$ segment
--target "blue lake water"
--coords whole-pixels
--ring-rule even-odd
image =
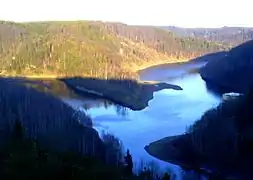
[[[106,103],[104,100],[87,99],[83,100],[77,99],[65,99],[66,102],[75,107],[83,109],[92,117],[95,129],[97,129],[100,133],[103,131],[111,133],[120,139],[123,143],[124,147],[129,149],[137,165],[137,169],[141,167],[140,158],[144,162],[152,161],[159,165],[161,170],[167,170],[171,171],[177,175],[176,179],[180,179],[180,174],[179,167],[159,160],[149,155],[144,149],[145,145],[165,137],[184,133],[187,127],[200,118],[203,113],[207,110],[218,105],[220,101],[220,97],[210,92],[206,87],[205,82],[201,79],[200,75],[196,72],[194,70],[204,65],[203,61],[196,63],[191,63],[175,65],[163,65],[149,68],[140,72],[140,79],[144,80],[161,81],[181,86],[184,89],[181,91],[165,89],[154,93],[154,98],[149,101],[149,106],[140,111],[133,111],[120,106]]]

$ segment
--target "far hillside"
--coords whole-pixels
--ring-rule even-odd
[[[252,28],[240,27],[232,27],[212,28],[183,28],[172,26],[165,26],[161,28],[167,30],[168,30],[178,35],[187,37],[188,36],[194,38],[198,38],[206,40],[222,42],[232,46],[238,45],[244,42],[251,40],[253,40],[253,26]]]
[[[228,48],[224,44],[202,40],[198,40],[194,38],[181,37],[167,31],[154,27],[130,26],[118,23],[107,23],[92,21],[53,22],[16,23],[12,22],[0,21],[0,59],[1,75],[24,76],[45,76],[49,77],[70,76],[87,76],[107,78],[110,77],[129,77],[134,78],[138,69],[152,65],[163,63],[183,61],[193,58],[206,53],[220,51]]]

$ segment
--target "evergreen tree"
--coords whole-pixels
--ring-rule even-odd
[[[125,165],[126,173],[127,176],[132,176],[133,172],[133,164],[132,157],[128,148],[126,156],[124,157],[125,161]]]

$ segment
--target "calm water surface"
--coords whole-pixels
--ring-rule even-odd
[[[205,83],[200,76],[195,70],[205,64],[203,63],[193,63],[177,65],[163,65],[149,68],[140,72],[140,80],[154,80],[166,82],[180,86],[184,89],[182,91],[172,90],[162,90],[154,93],[154,98],[149,101],[149,106],[141,111],[133,111],[123,107],[115,105],[109,105],[106,101],[102,100],[86,99],[88,100],[72,99],[68,99],[64,98],[64,101],[74,107],[83,109],[92,117],[95,129],[97,129],[100,133],[103,131],[112,133],[122,141],[125,148],[129,148],[134,160],[139,167],[141,163],[139,160],[141,159],[146,162],[151,161],[158,163],[161,169],[166,169],[168,168],[176,174],[180,180],[180,174],[177,166],[161,161],[151,156],[144,150],[144,146],[156,140],[169,136],[184,133],[187,127],[192,124],[195,120],[199,119],[204,112],[209,109],[218,105],[221,99],[207,90]]]

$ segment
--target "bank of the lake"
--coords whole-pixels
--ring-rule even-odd
[[[219,168],[219,164],[214,164],[208,161],[202,161],[200,157],[196,156],[193,152],[191,148],[192,145],[191,135],[183,134],[181,135],[171,136],[163,138],[159,140],[153,142],[146,146],[145,147],[146,152],[152,156],[169,163],[175,164],[187,170],[192,170],[198,173],[206,176],[210,178],[219,179],[226,179],[237,180],[241,179],[241,175],[235,174],[239,172],[234,172],[229,169],[225,169],[227,167]]]
[[[121,140],[125,148],[129,148],[138,170],[142,165],[141,159],[145,162],[153,161],[161,170],[168,170],[177,176],[177,180],[181,179],[181,172],[179,167],[170,163],[163,161],[151,156],[145,151],[144,147],[148,144],[168,136],[174,136],[184,133],[187,126],[191,125],[195,120],[199,119],[204,112],[209,109],[216,106],[220,101],[220,97],[213,95],[206,87],[205,83],[196,70],[204,64],[203,62],[193,62],[184,64],[169,64],[157,66],[140,71],[140,81],[146,81],[163,82],[169,84],[175,84],[183,88],[183,90],[164,89],[153,93],[154,98],[148,101],[148,106],[141,110],[134,111],[129,108],[120,105],[111,101],[106,100],[98,96],[91,97],[89,93],[80,93],[80,96],[73,92],[71,88],[61,81],[57,80],[43,80],[35,79],[38,83],[32,84],[40,90],[47,92],[51,92],[55,95],[60,97],[64,102],[79,110],[82,110],[92,118],[94,128],[101,134],[103,131],[111,133]]]
[[[183,90],[179,85],[175,85],[164,81],[164,78],[160,83],[161,79],[142,79],[142,77],[139,78],[139,81],[131,79],[102,79],[86,77],[73,77],[69,78],[57,78],[62,81],[70,88],[77,93],[84,96],[88,95],[92,95],[96,97],[103,98],[109,100],[122,106],[127,107],[133,110],[141,110],[147,107],[149,102],[153,97],[153,93],[164,89]],[[214,56],[216,56],[224,53],[223,52],[219,53],[208,54],[191,60],[187,59],[180,59],[171,61],[162,60],[152,64],[147,64],[133,68],[134,72],[138,72],[140,74],[154,68],[169,67],[173,71],[172,69],[178,66],[180,67],[182,66],[184,67],[183,71],[186,75],[192,73],[198,73],[198,68],[202,66],[206,63],[205,58],[208,60]],[[174,75],[178,76],[179,74]],[[194,68],[191,66],[195,66]]]
[[[171,89],[162,89],[164,90],[154,92],[154,98],[150,100],[147,107],[138,111],[133,111],[130,109],[114,103],[107,103],[105,100],[94,98],[80,99],[75,99],[67,98],[63,100],[71,105],[79,109],[83,109],[93,120],[94,128],[100,133],[104,131],[112,133],[121,140],[125,148],[130,148],[134,161],[138,161],[142,158],[144,162],[153,161],[162,169],[170,169],[180,180],[180,168],[172,164],[158,159],[149,155],[144,149],[145,146],[150,143],[168,136],[174,136],[184,133],[186,128],[196,120],[200,118],[205,111],[218,105],[221,98],[213,94],[207,89],[204,81],[203,81],[198,73],[194,73],[190,70],[203,66],[204,62],[197,62],[199,63],[176,64],[156,66],[140,71],[140,80],[145,81],[159,81],[171,84],[179,85],[183,90],[179,91]],[[138,166],[142,163],[135,163]]]
[[[230,97],[222,102],[218,107],[208,111],[192,126],[188,129],[187,133],[175,136],[169,136],[153,142],[146,146],[145,149],[149,154],[161,160],[175,164],[188,169],[194,169],[194,170],[210,176],[220,176],[214,179],[251,179],[252,175],[252,169],[249,168],[252,162],[252,123],[252,113],[247,113],[252,110],[252,92],[244,95],[235,94],[231,93]]]
[[[66,77],[65,75],[47,74],[26,74],[22,75],[14,74],[2,74],[2,77],[20,79],[18,80],[26,81],[30,80],[34,82],[42,80],[59,80],[65,83],[67,86],[78,94],[84,96],[90,95],[95,97],[102,98],[109,100],[122,106],[127,107],[133,110],[141,110],[147,107],[149,102],[153,97],[153,93],[165,89],[182,90],[182,87],[166,82],[162,80],[164,82],[159,82],[161,79],[158,80],[158,82],[148,78],[149,79],[143,80],[140,76],[139,80],[129,79],[103,79],[86,76],[74,77]],[[135,73],[141,74],[153,68],[181,66],[182,65],[186,67],[187,64],[200,64],[200,66],[214,57],[219,56],[225,52],[218,52],[209,54],[195,58],[165,59],[145,63],[133,66],[131,70]],[[196,69],[192,68],[188,69],[185,74],[193,73],[197,73],[198,65]]]
[[[77,93],[83,95],[91,95],[109,100],[122,106],[127,107],[133,110],[141,110],[147,107],[149,102],[153,97],[153,93],[160,90],[165,89],[182,90],[181,86],[166,83],[154,82],[139,82],[135,80],[125,79],[106,79],[108,80],[103,79],[89,78],[75,77],[77,78],[65,78],[59,79],[62,81],[70,88]]]
[[[196,159],[187,157],[185,154],[188,154],[190,150],[188,147],[189,139],[191,137],[184,134],[181,135],[171,136],[163,138],[159,140],[153,142],[145,146],[145,151],[152,156],[164,161],[174,164],[175,164],[185,169],[188,169],[193,170],[197,173],[199,173],[208,176],[214,175],[210,168],[206,168],[203,163],[202,166],[197,165],[197,161]]]
[[[157,82],[153,80],[146,80],[146,81],[141,78],[139,80],[122,78],[124,79],[110,79],[104,78],[104,79],[87,76],[72,77],[68,77],[62,74],[1,74],[2,77],[8,78],[12,78],[21,80],[25,81],[30,80],[34,82],[42,80],[59,80],[65,83],[67,86],[78,94],[85,96],[90,95],[101,98],[107,99],[122,106],[127,107],[133,110],[141,110],[147,107],[149,102],[153,97],[153,93],[160,90],[165,89],[182,90],[182,87],[172,84],[165,82]],[[164,67],[178,65],[190,64],[194,64],[199,61],[205,61],[205,59],[209,60],[209,54],[202,56],[198,57],[186,58],[182,58],[164,59],[138,64],[133,64],[131,68],[132,73],[140,73],[150,68],[157,67]],[[217,56],[218,53],[212,53]],[[195,69],[190,69],[194,71],[195,74]]]

